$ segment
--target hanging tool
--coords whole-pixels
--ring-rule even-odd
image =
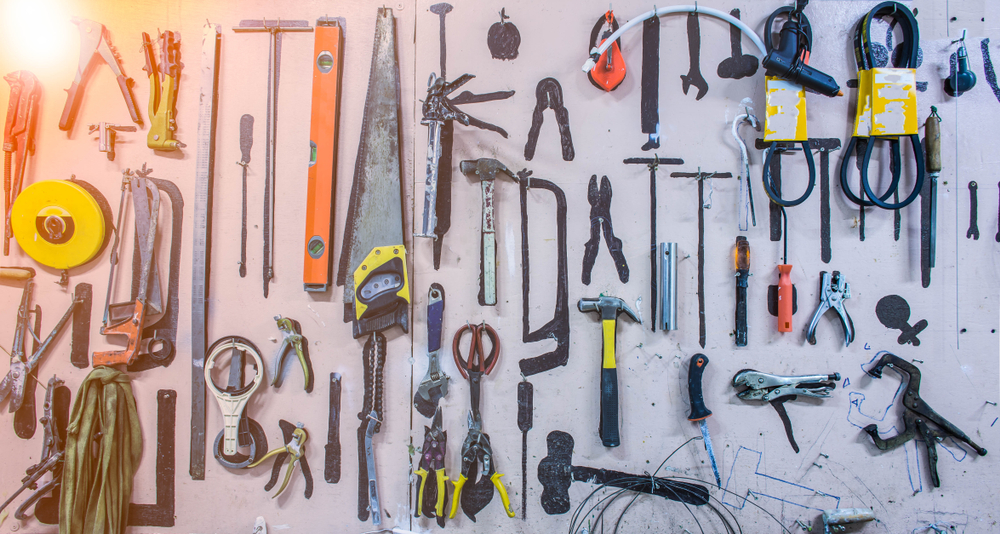
[[[465,160],[460,163],[460,171],[471,179],[480,181],[482,190],[482,209],[480,279],[479,304],[486,306],[495,306],[497,302],[496,220],[494,206],[494,190],[497,173],[503,173],[514,180],[514,175],[507,167],[495,159],[487,158],[481,158],[477,160]]]
[[[966,235],[967,239],[971,239],[978,240],[980,236],[980,232],[978,226],[978,184],[975,180],[969,182],[968,187],[970,194],[970,219],[969,228]]]
[[[311,362],[308,352],[308,342],[301,332],[301,326],[299,322],[289,318],[284,318],[279,315],[273,317],[282,335],[282,341],[275,355],[272,384],[276,388],[280,388],[282,381],[282,374],[285,357],[294,349],[296,355],[304,374],[304,388],[306,392],[311,392],[313,387],[313,375]]]
[[[596,298],[581,298],[578,302],[578,309],[582,312],[598,312],[601,316],[603,336],[601,382],[599,434],[605,447],[616,447],[620,445],[618,414],[618,386],[616,352],[616,336],[617,318],[620,313],[624,312],[637,323],[641,324],[641,320],[620,298],[603,296]]]
[[[433,417],[441,399],[447,395],[450,377],[442,371],[439,360],[442,338],[445,297],[444,288],[439,284],[435,283],[429,288],[427,310],[427,325],[428,333],[427,342],[428,370],[418,387],[413,399],[414,406],[418,412],[425,417]]]
[[[792,317],[795,310],[795,289],[790,278],[790,274],[793,267],[791,264],[787,264],[787,255],[788,225],[786,209],[782,206],[781,213],[784,220],[783,245],[784,253],[782,257],[782,263],[777,266],[779,273],[779,279],[776,292],[778,327],[778,332],[792,332]]]
[[[343,20],[321,16],[316,22],[313,69],[312,98],[310,128],[310,156],[308,172],[303,278],[304,291],[323,292],[329,288],[332,274],[332,251],[334,228],[333,215],[336,202],[336,177],[340,100],[343,69],[344,31]]]
[[[325,447],[325,454],[324,477],[327,483],[339,483],[341,475],[341,455],[340,432],[340,416],[342,385],[341,384],[342,378],[340,373],[330,373],[330,388],[329,399],[330,403],[328,435],[328,441]]]
[[[811,345],[816,345],[815,331],[821,317],[830,309],[834,309],[839,317],[845,333],[845,347],[850,345],[855,336],[853,322],[844,305],[846,300],[851,297],[850,286],[839,271],[833,271],[832,275],[824,270],[820,272],[820,289],[819,304],[807,330],[807,339]]]
[[[82,98],[81,90],[90,74],[99,64],[99,60],[107,64],[116,76],[118,84],[133,122],[141,126],[143,122],[138,112],[135,99],[132,90],[133,80],[125,75],[117,51],[111,44],[108,30],[104,25],[91,20],[74,17],[70,21],[77,25],[80,35],[80,55],[78,67],[73,81],[67,92],[67,98],[58,127],[66,132],[72,129]]]
[[[33,384],[28,385],[37,375],[36,370],[42,360],[47,354],[53,342],[83,299],[75,299],[47,337],[38,344],[38,335],[35,331],[30,333],[37,341],[30,356],[25,355],[25,344],[29,328],[29,314],[34,313],[37,317],[41,310],[37,308],[32,312],[29,308],[34,288],[34,281],[27,280],[19,306],[14,338],[11,348],[10,369],[0,384],[0,404],[9,397],[9,412],[16,413],[14,420],[15,433],[24,440],[34,435],[36,419],[34,405]]]
[[[746,113],[738,115],[733,119],[732,134],[740,148],[742,174],[738,175],[740,183],[740,198],[738,206],[738,231],[748,231],[747,216],[749,215],[752,225],[756,227],[756,218],[752,192],[752,182],[750,178],[750,161],[746,145],[738,132],[739,126],[744,122],[750,124],[757,132],[761,132],[761,124],[754,115],[750,114],[749,108]],[[756,61],[752,56],[744,56],[752,58]],[[746,211],[749,206],[749,213]]]
[[[606,175],[602,177],[599,190],[596,175],[592,175],[588,187],[588,201],[591,205],[590,216],[590,239],[586,242],[583,260],[582,282],[588,286],[591,281],[591,274],[599,249],[599,245],[602,229],[609,252],[613,258],[621,283],[627,283],[629,279],[629,270],[626,259],[622,250],[622,241],[614,235],[612,224],[610,208],[612,197],[612,190],[610,181]]]
[[[23,281],[31,280],[36,274],[34,269],[26,267],[0,267],[0,280]]]
[[[267,122],[265,134],[265,171],[263,225],[263,294],[266,299],[269,292],[269,285],[274,276],[274,238],[276,178],[277,111],[282,35],[286,32],[312,32],[313,28],[304,20],[242,20],[238,26],[233,28],[234,32],[240,33],[251,32],[268,32],[271,38],[269,44]]]
[[[667,332],[678,329],[677,314],[677,298],[678,294],[677,279],[678,246],[676,242],[659,244],[659,254],[660,292],[654,299],[659,299],[661,312],[661,330]]]
[[[707,419],[713,413],[705,406],[702,387],[703,381],[703,373],[709,362],[708,357],[700,353],[694,355],[691,359],[689,366],[688,386],[691,411],[688,417],[688,421],[695,421],[699,423],[705,447],[710,459],[713,472],[719,488],[721,488],[721,480],[707,424]]]
[[[460,501],[463,511],[471,520],[475,521],[475,515],[491,502],[495,486],[500,493],[503,505],[508,517],[514,517],[506,490],[500,479],[503,475],[497,472],[488,435],[482,432],[482,416],[480,409],[482,379],[491,372],[498,362],[501,354],[501,348],[499,336],[493,327],[485,323],[477,325],[466,324],[456,332],[453,342],[453,356],[460,373],[469,381],[471,409],[468,416],[469,430],[462,447],[462,467],[460,477],[454,481],[454,490],[449,518],[454,518]],[[464,359],[460,348],[461,340],[466,331],[471,334],[469,348]],[[490,349],[486,352],[484,337],[489,339]],[[469,487],[463,492],[464,487],[470,479]],[[481,461],[482,471],[478,470]]]
[[[455,107],[469,103],[478,103],[506,99],[512,97],[515,91],[499,91],[478,95],[465,90],[455,98],[448,98],[449,94],[475,77],[466,73],[449,84],[446,72],[446,45],[445,16],[454,8],[446,2],[430,5],[429,10],[439,16],[439,34],[440,78],[432,73],[428,81],[428,92],[422,107],[422,124],[428,125],[428,142],[425,175],[424,207],[420,232],[414,236],[433,238],[433,261],[435,270],[439,269],[444,236],[451,227],[452,154],[455,119],[464,125],[497,132],[507,139],[508,133],[499,127],[471,117]]]
[[[929,201],[929,228],[926,235],[928,254],[927,261],[930,268],[935,267],[936,259],[936,230],[937,208],[937,192],[938,182],[942,168],[941,149],[941,137],[940,124],[942,120],[935,107],[931,105],[931,113],[925,121],[925,139],[927,176],[930,180]]]
[[[266,434],[254,431],[254,424],[259,429],[260,425],[246,415],[245,409],[250,398],[264,380],[264,363],[259,351],[251,341],[239,336],[228,336],[218,339],[210,348],[206,359],[203,377],[209,390],[216,399],[222,412],[223,428],[215,440],[214,452],[216,457],[224,466],[232,468],[244,468],[260,458],[260,453],[267,449]],[[219,389],[212,377],[216,359],[228,350],[232,353],[229,365],[230,379],[226,389]],[[247,354],[251,357],[255,373],[252,381],[248,384],[244,384],[244,367]],[[239,447],[249,447],[250,451],[248,456],[237,455]]]
[[[364,434],[364,448],[365,464],[367,479],[367,498],[369,510],[371,514],[373,526],[377,529],[381,526],[382,521],[381,512],[381,507],[378,494],[377,483],[377,473],[373,441],[374,434],[376,430],[376,426],[379,422],[377,418],[377,412],[373,410],[367,415],[368,420]]]
[[[663,251],[657,249],[656,223],[657,219],[656,214],[657,205],[656,186],[656,175],[659,165],[682,165],[684,160],[677,158],[660,158],[655,153],[653,158],[627,158],[623,160],[623,164],[645,164],[649,170],[650,210],[650,287],[651,317],[651,330],[655,333],[657,325],[657,301],[662,299],[662,290],[658,295],[657,288],[657,265],[663,256]],[[660,277],[665,279],[668,275],[662,271],[661,264]],[[677,322],[673,320],[669,323],[673,325]],[[672,267],[676,270],[676,261]]]
[[[289,462],[283,482],[278,490],[271,498],[277,498],[287,486],[295,466],[299,463],[307,482],[306,487],[306,498],[311,497],[311,477],[308,473],[308,466],[305,462],[305,444],[308,438],[308,434],[302,423],[297,423],[291,434],[291,438],[287,440],[284,446],[270,451],[246,468],[253,469],[269,458],[277,456],[272,470],[279,473],[285,459],[283,455],[287,455]],[[269,484],[264,490],[270,490],[273,485]]]
[[[522,434],[522,521],[526,521],[527,495],[527,443],[528,432],[533,426],[533,384],[525,379],[518,383],[517,392],[518,415],[517,416],[518,427]]]
[[[195,205],[192,253],[193,258],[191,296],[192,407],[189,473],[193,480],[205,480],[206,426],[206,387],[204,375],[205,350],[207,345],[206,327],[210,250],[210,236],[212,195],[214,172],[216,114],[218,102],[218,72],[220,56],[221,25],[208,23],[203,27],[199,93],[196,166],[195,171]]]
[[[150,129],[147,135],[147,146],[153,150],[172,151],[187,146],[173,138],[176,128],[176,98],[181,72],[183,65],[180,61],[180,33],[168,30],[159,35],[160,53],[160,62],[157,66],[150,36],[147,32],[142,32],[143,48],[146,63],[143,70],[147,72],[150,84],[150,98],[148,111],[150,123]]]
[[[253,143],[253,134],[254,116],[245,113],[241,118],[240,123],[240,138],[241,160],[236,163],[242,167],[242,205],[241,218],[242,222],[241,227],[241,250],[239,266],[239,271],[241,278],[246,276],[246,247],[248,234],[247,229],[247,180],[248,168],[251,158],[251,151]]]
[[[961,39],[953,40],[951,44],[960,43],[956,56],[957,68],[955,68],[955,63],[952,64],[953,72],[944,82],[944,90],[950,97],[957,97],[970,90],[976,85],[976,74],[969,68],[969,64],[968,54],[965,41],[967,31],[963,28]]]
[[[159,218],[160,190],[148,177],[153,172],[144,165],[142,169],[134,172],[128,169],[123,171],[122,190],[117,228],[122,228],[123,217],[126,211],[124,202],[127,191],[131,191],[135,225],[135,242],[139,252],[138,269],[133,272],[133,282],[139,288],[131,302],[111,303],[119,257],[117,242],[112,254],[105,310],[100,331],[102,335],[124,335],[128,337],[126,348],[121,350],[94,352],[92,365],[132,364],[139,352],[144,329],[162,318],[164,310],[156,259],[154,252]]]
[[[732,381],[733,387],[738,389],[737,396],[744,400],[762,400],[770,403],[781,419],[789,442],[796,453],[800,450],[794,438],[791,423],[783,404],[788,401],[795,400],[800,395],[817,398],[827,398],[836,387],[836,383],[841,379],[841,375],[837,373],[826,375],[782,376],[759,372],[752,369],[743,369],[735,374]]]
[[[574,481],[606,486],[657,496],[667,499],[696,506],[704,505],[710,503],[710,495],[706,487],[699,484],[679,481],[671,477],[653,477],[649,473],[631,474],[607,469],[573,465],[572,458],[575,442],[571,435],[562,431],[556,430],[549,433],[547,437],[547,454],[539,463],[537,470],[538,479],[543,487],[541,502],[543,510],[549,514],[564,514],[570,510],[569,488]]]
[[[858,206],[865,207],[874,205],[884,209],[897,210],[911,204],[920,192],[925,178],[924,161],[920,140],[913,123],[913,133],[909,135],[873,136],[852,135],[840,165],[841,186],[845,195]],[[899,64],[892,62],[896,67],[915,71],[920,60],[919,31],[916,19],[908,7],[896,1],[886,1],[875,6],[856,25],[854,40],[855,55],[859,72],[876,68],[879,60],[870,35],[874,19],[890,19],[890,27],[899,27],[903,38],[892,55],[900,58]],[[890,165],[892,180],[885,192],[879,196],[875,194],[869,180],[869,165],[876,140],[888,141],[892,155]],[[915,171],[914,188],[904,200],[897,202],[885,202],[889,198],[899,194],[897,190],[903,165],[901,155],[901,142],[903,137],[908,137],[913,150]],[[863,156],[859,147],[857,155],[862,187],[867,200],[854,194],[848,182],[848,172],[850,157],[855,154],[855,145],[863,146]],[[867,125],[863,133],[870,131],[872,125]]]
[[[737,236],[734,254],[736,277],[735,346],[746,346],[748,341],[747,322],[747,300],[748,284],[750,275],[749,271],[751,262],[751,252],[749,243],[745,236]]]
[[[422,107],[423,118],[420,123],[428,125],[428,148],[427,152],[424,209],[421,231],[416,237],[427,237],[435,239],[439,237],[435,232],[438,223],[436,214],[438,177],[443,153],[441,144],[443,127],[448,122],[457,121],[465,125],[496,132],[506,139],[509,135],[503,128],[480,120],[470,116],[456,108],[455,105],[505,99],[513,95],[513,91],[497,92],[484,95],[474,95],[465,91],[453,100],[447,96],[475,77],[469,74],[464,74],[452,82],[448,82],[442,77],[436,77],[432,74],[429,83],[428,92]]]
[[[42,451],[38,463],[27,468],[26,475],[22,480],[22,486],[13,492],[10,496],[0,507],[1,512],[26,489],[35,490],[15,511],[15,518],[21,522],[27,518],[26,510],[51,491],[54,496],[58,495],[64,461],[66,429],[68,419],[70,392],[63,381],[54,376],[48,382],[41,421],[44,432]],[[39,487],[37,482],[50,471],[52,475],[50,479]]]
[[[824,534],[830,534],[833,532],[844,532],[847,525],[870,522],[877,519],[874,513],[871,509],[863,508],[853,508],[839,509],[823,510],[822,518],[824,529]]]
[[[924,442],[928,455],[928,462],[934,487],[941,487],[937,469],[937,458],[936,443],[946,436],[967,443],[979,456],[985,456],[988,451],[973,442],[969,436],[938,414],[921,399],[919,393],[921,375],[919,370],[914,364],[886,351],[876,365],[867,371],[868,376],[881,379],[883,370],[887,366],[907,376],[907,384],[901,400],[904,408],[902,420],[903,430],[895,436],[888,439],[881,438],[876,424],[867,425],[864,429],[871,437],[876,447],[883,451],[893,449],[919,436]],[[931,427],[930,422],[939,428]]]
[[[588,73],[588,77],[594,86],[608,92],[615,90],[624,80],[627,68],[620,50],[621,42],[619,37],[612,43],[608,49],[597,57],[592,52],[591,56],[596,63],[589,69],[585,69]],[[609,9],[606,13],[599,18],[592,30],[589,42],[589,50],[593,50],[602,44],[615,32],[619,31],[619,24],[614,15],[613,11]],[[609,26],[602,34],[601,30],[605,25]],[[600,33],[600,42],[597,41]]]
[[[795,6],[784,6],[771,13],[765,25],[766,37],[764,41],[767,54],[761,62],[767,75],[780,77],[823,95],[831,97],[844,95],[836,81],[830,76],[810,66],[811,50],[813,42],[810,24],[803,11],[808,4],[808,0],[796,0]],[[770,36],[776,17],[787,13],[787,19],[780,32],[779,44],[777,48],[772,49],[772,40]]]
[[[543,112],[547,109],[553,109],[559,133],[563,161],[572,161],[575,156],[569,122],[569,114],[564,104],[562,87],[555,78],[548,77],[541,80],[536,86],[535,94],[536,98],[536,104],[532,113],[532,122],[530,126],[524,151],[525,160],[529,161],[534,158],[538,138],[544,119]]]
[[[390,8],[381,8],[377,11],[371,68],[360,141],[336,284],[344,287],[345,322],[352,321],[352,334],[355,339],[368,335],[363,351],[365,391],[357,437],[359,465],[358,476],[358,518],[362,521],[369,519],[369,482],[367,478],[366,433],[379,431],[383,409],[384,369],[386,357],[386,338],[381,332],[397,325],[408,333],[410,296],[406,267],[406,252],[403,235],[402,194],[402,178],[400,162],[400,88],[394,17]],[[373,412],[375,419],[367,419]]]
[[[35,153],[35,127],[37,119],[41,90],[38,80],[33,73],[25,70],[10,72],[4,78],[11,86],[5,123],[3,147],[4,155],[4,209],[5,217],[3,233],[3,256],[9,255],[9,242],[13,235],[11,227],[11,208],[22,189],[28,156]]]
[[[447,489],[445,482],[450,479],[446,476],[444,458],[446,453],[447,433],[443,429],[441,407],[436,407],[431,427],[425,426],[425,435],[418,468],[414,473],[421,478],[417,486],[417,503],[414,518],[422,515],[426,517],[437,518],[437,524],[444,529],[446,515],[444,509],[444,505],[448,498]],[[427,484],[429,478],[432,484]]]
[[[117,132],[137,132],[137,127],[128,125],[119,125],[106,122],[98,122],[100,123],[88,125],[88,134],[98,133],[98,147],[100,152],[106,153],[108,161],[114,161],[115,155],[115,145]]]

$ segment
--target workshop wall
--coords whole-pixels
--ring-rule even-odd
[[[838,80],[845,97],[807,96],[809,138],[840,140],[825,169],[816,150],[817,187],[803,204],[788,209],[787,262],[798,294],[793,332],[779,333],[766,301],[783,256],[780,223],[761,187],[764,155],[748,125],[739,130],[748,146],[757,225],[740,231],[738,209],[745,179],[731,121],[747,111],[764,120],[764,69],[741,79],[722,78],[720,64],[733,54],[729,24],[707,15],[691,21],[684,13],[659,18],[659,149],[647,151],[640,121],[643,44],[642,25],[620,39],[628,74],[614,92],[599,91],[579,68],[588,57],[590,31],[608,7],[603,2],[456,2],[443,19],[424,0],[386,3],[395,15],[401,90],[403,205],[412,300],[410,333],[388,329],[384,421],[374,440],[384,524],[418,532],[438,530],[433,519],[413,518],[417,466],[428,420],[412,409],[412,398],[427,369],[427,294],[432,282],[445,287],[442,364],[452,381],[441,408],[447,437],[446,475],[458,479],[469,408],[469,385],[455,365],[450,344],[459,327],[484,321],[496,328],[502,348],[497,367],[482,380],[482,421],[517,518],[507,519],[498,495],[471,520],[460,512],[446,527],[467,532],[538,532],[563,530],[595,486],[579,481],[568,486],[569,513],[552,515],[538,475],[550,432],[571,434],[572,465],[677,478],[709,487],[716,510],[643,495],[628,507],[621,528],[722,533],[725,521],[751,532],[799,532],[796,520],[819,527],[822,509],[868,507],[879,519],[858,532],[996,532],[998,517],[989,489],[1000,474],[996,454],[981,457],[950,437],[937,445],[941,487],[934,489],[922,440],[882,453],[861,428],[876,422],[884,438],[902,428],[900,373],[874,380],[864,372],[888,350],[922,371],[921,397],[985,449],[997,449],[1000,393],[1000,227],[996,177],[1000,94],[990,57],[1000,55],[999,1],[907,1],[920,24],[919,123],[934,105],[941,116],[943,170],[938,185],[937,260],[930,271],[921,258],[921,200],[899,211],[860,210],[840,191],[839,168],[852,131],[856,101],[853,37],[856,24],[876,3],[850,0],[815,0],[806,9],[814,40],[809,64]],[[176,390],[174,527],[131,527],[130,532],[250,532],[258,515],[274,530],[360,532],[373,529],[358,519],[358,426],[362,424],[363,343],[343,320],[342,287],[306,294],[301,285],[314,35],[283,34],[277,112],[274,276],[267,299],[261,290],[268,36],[232,32],[242,19],[346,20],[333,251],[339,261],[368,85],[377,2],[167,1],[106,2],[53,0],[4,4],[0,72],[31,70],[43,86],[34,154],[26,166],[25,185],[75,176],[98,187],[117,217],[123,169],[153,168],[152,176],[174,182],[183,196],[182,230],[173,236],[171,209],[161,208],[157,251],[162,283],[167,286],[170,240],[179,239],[176,354],[169,366],[131,373],[145,444],[132,502],[157,502],[157,391]],[[208,343],[229,335],[245,336],[263,351],[267,379],[245,408],[266,432],[270,449],[281,445],[278,419],[303,423],[310,435],[305,449],[316,489],[308,500],[301,471],[277,500],[264,490],[269,467],[229,470],[208,454],[203,482],[189,476],[191,429],[191,281],[202,25],[222,26],[207,326]],[[132,125],[114,76],[106,66],[96,67],[84,91],[75,127],[68,134],[56,126],[80,55],[74,15],[106,25],[145,119],[149,94],[140,35],[179,31],[183,68],[178,92],[176,137],[188,147],[156,154],[144,145],[145,130],[118,133],[114,162],[100,152],[86,125],[101,121]],[[450,231],[442,238],[440,270],[433,269],[432,241],[420,238],[427,128],[419,122],[429,74],[440,74],[440,21],[444,20],[448,80],[469,72],[476,76],[452,95],[514,91],[507,99],[460,105],[467,114],[502,128],[509,135],[454,124]],[[80,282],[93,284],[90,352],[118,347],[99,333],[111,251],[69,272],[69,284],[59,286],[60,271],[36,264],[15,243],[1,265],[33,267],[43,334],[50,331]],[[598,435],[602,331],[598,315],[576,310],[579,298],[618,296],[644,321],[640,326],[622,314],[616,333],[622,446],[606,449]],[[743,368],[781,375],[841,374],[830,399],[799,398],[785,405],[800,451],[794,453],[773,408],[737,399],[731,377]],[[664,161],[657,170],[656,241],[678,243],[676,331],[651,331],[649,168],[622,160],[656,155]],[[492,158],[539,181],[522,194],[516,181],[500,173],[495,182],[497,306],[479,305],[482,188],[460,171],[459,161]],[[592,222],[588,190],[592,175],[611,183],[610,217],[628,269],[624,275],[600,238],[588,285],[583,265]],[[266,387],[281,336],[273,317],[295,318],[308,340],[316,386],[307,394],[293,354],[280,389]],[[857,336],[848,348],[835,312],[820,319],[814,347],[804,334],[819,300],[819,271],[838,271],[852,286],[848,310]],[[697,423],[688,421],[687,363],[696,352],[709,356],[703,392],[724,491],[717,489]],[[4,422],[0,496],[9,496],[41,451],[41,432],[20,440]],[[565,194],[569,331],[529,336],[552,319],[560,284],[556,196],[540,180],[550,181]],[[751,245],[747,347],[734,347],[734,243],[741,234]],[[342,375],[341,422],[342,476],[336,485],[323,480],[331,372]],[[70,365],[70,333],[64,332],[37,371],[39,406],[47,379],[58,374],[74,394],[90,370]],[[241,209],[240,117],[256,118],[249,171],[247,277],[239,277]],[[976,86],[956,99],[943,92],[963,27]],[[24,283],[0,281],[0,346],[8,350]],[[705,2],[698,4],[738,14],[758,34],[780,2]],[[523,490],[518,385],[527,379],[533,387],[533,415],[526,436],[527,494]],[[805,189],[807,171],[800,150],[781,158],[786,199]],[[568,344],[566,365],[525,367],[524,361],[554,350]],[[206,397],[208,450],[223,421],[212,395]],[[59,527],[6,518],[1,531],[56,532]],[[889,152],[880,148],[870,164],[881,188],[888,186]],[[972,181],[978,182],[978,239],[968,238]],[[614,4],[620,24],[650,9],[649,3]],[[603,506],[591,500],[575,521],[593,530]],[[520,35],[489,36],[502,8]],[[901,197],[913,187],[913,152],[905,146]],[[111,299],[128,300],[130,273],[126,264]],[[629,503],[618,500],[602,516],[609,529]],[[132,255],[131,208],[127,208],[123,257]],[[696,180],[671,174],[708,172],[701,201]],[[536,138],[529,133],[540,98],[543,119]],[[682,79],[698,72],[705,82],[684,92]],[[761,59],[750,39],[740,38],[742,53]],[[703,235],[703,287],[699,289],[699,234]],[[565,109],[564,121],[551,109],[559,96]],[[221,365],[214,380],[225,384],[229,372]],[[852,159],[850,180],[858,188],[858,173]],[[900,336],[923,325],[908,344]]]

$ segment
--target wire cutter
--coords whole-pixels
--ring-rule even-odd
[[[285,358],[293,347],[304,373],[304,388],[306,392],[311,392],[313,388],[313,375],[311,361],[308,355],[308,342],[301,332],[301,327],[299,322],[289,318],[284,318],[279,315],[274,317],[278,327],[284,337],[275,357],[274,364],[272,384],[275,388],[280,388],[282,381],[281,373]]]
[[[973,442],[969,436],[938,414],[920,398],[919,391],[921,376],[919,368],[891,353],[884,353],[878,363],[866,372],[873,378],[881,378],[884,367],[888,366],[908,376],[905,391],[902,396],[903,412],[903,431],[888,439],[881,438],[876,424],[869,424],[863,430],[870,435],[876,447],[883,451],[893,449],[920,435],[927,449],[931,477],[934,487],[941,487],[937,469],[937,459],[936,442],[946,437],[952,437],[964,442],[981,456],[985,456],[988,451]],[[937,425],[940,429],[930,427],[929,422]]]
[[[447,433],[443,431],[442,420],[442,410],[440,406],[436,409],[431,427],[425,426],[425,435],[418,469],[414,473],[421,478],[418,486],[417,499],[416,517],[423,515],[427,517],[436,517],[439,526],[444,527],[445,519],[444,504],[447,499],[447,491],[445,481],[449,480],[445,473],[444,458],[446,451]],[[431,478],[437,483],[427,487],[427,478]],[[427,498],[425,507],[425,495]]]
[[[798,454],[799,448],[795,440],[789,418],[783,404],[788,401],[794,400],[800,395],[818,398],[827,398],[836,387],[836,383],[841,377],[839,373],[824,375],[784,376],[769,374],[750,369],[744,369],[735,374],[732,381],[733,387],[738,389],[742,387],[747,388],[738,391],[737,396],[743,400],[760,400],[769,402],[777,412],[783,423],[787,437],[794,451]]]
[[[297,424],[291,430],[291,424],[282,420],[280,424],[283,434],[287,436],[290,429],[290,438],[286,438],[286,444],[282,447],[271,450],[262,457],[248,466],[248,468],[254,468],[269,458],[276,457],[272,472],[272,477],[264,490],[270,490],[276,481],[278,472],[285,459],[285,454],[290,459],[283,482],[278,491],[271,498],[275,498],[282,493],[287,486],[296,463],[300,463],[306,482],[305,497],[310,498],[312,491],[312,478],[306,462],[304,445],[309,437],[302,422]]]
[[[814,314],[807,331],[807,340],[811,345],[816,345],[815,331],[821,317],[831,308],[835,310],[839,316],[845,333],[845,346],[849,346],[854,339],[855,332],[852,319],[844,307],[844,301],[851,297],[849,285],[839,271],[833,271],[832,275],[825,271],[821,272],[819,305]]]
[[[82,99],[80,90],[89,75],[98,64],[98,58],[108,65],[114,73],[133,122],[141,126],[143,122],[137,110],[135,98],[132,92],[133,79],[126,77],[116,50],[111,45],[108,31],[104,25],[91,20],[74,17],[70,20],[78,26],[80,34],[80,58],[75,78],[67,92],[67,99],[59,124],[61,130],[68,131],[72,129]]]

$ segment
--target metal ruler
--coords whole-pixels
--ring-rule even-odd
[[[206,426],[206,386],[204,372],[206,345],[206,303],[210,265],[210,253],[212,186],[214,173],[215,137],[218,96],[218,72],[221,37],[221,26],[217,24],[206,24],[203,28],[202,62],[200,76],[194,215],[192,286],[192,323],[191,332],[192,370],[192,401],[190,457],[189,473],[193,480],[205,480]]]

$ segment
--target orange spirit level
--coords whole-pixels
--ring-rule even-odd
[[[338,19],[322,18],[316,22],[312,98],[312,113],[310,133],[310,158],[308,174],[303,281],[305,291],[326,291],[330,284],[332,267],[331,258],[335,196],[336,158],[343,57],[343,25]]]

